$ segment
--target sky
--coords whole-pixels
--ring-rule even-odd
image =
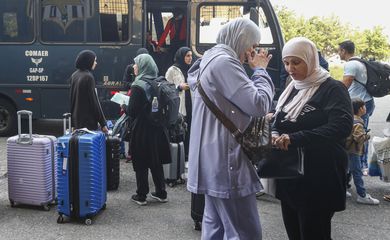
[[[388,0],[325,0],[321,1],[317,0],[270,0],[272,5],[286,6],[289,9],[295,11],[298,15],[302,15],[306,18],[313,16],[329,16],[333,14],[339,17],[342,23],[350,23],[353,27],[357,27],[361,30],[368,29],[378,25],[384,27],[383,32],[387,35],[390,43],[390,8]]]

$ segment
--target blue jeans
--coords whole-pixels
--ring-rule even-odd
[[[366,110],[366,114],[361,117],[362,118],[364,122],[364,126],[366,130],[368,129],[369,119],[370,116],[372,115],[375,108],[375,103],[373,98],[372,100],[365,102]],[[364,145],[364,151],[362,157],[361,155],[361,160],[362,168],[368,168],[367,153],[368,155],[368,141],[366,141]]]
[[[364,187],[363,177],[362,170],[361,161],[361,156],[356,154],[349,153],[349,171],[352,175],[355,187],[356,187],[357,194],[362,197],[365,197],[366,195],[366,191]]]

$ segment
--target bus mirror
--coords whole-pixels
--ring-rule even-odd
[[[257,25],[259,25],[259,13],[257,9],[253,7],[251,7],[250,10],[250,20],[251,20]]]

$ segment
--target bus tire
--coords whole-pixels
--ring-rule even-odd
[[[17,120],[16,109],[14,105],[10,102],[9,101],[4,99],[0,99],[0,137],[10,136],[16,134],[17,126]]]

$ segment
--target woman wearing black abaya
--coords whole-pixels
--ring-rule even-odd
[[[93,51],[87,50],[83,50],[78,55],[76,59],[75,65],[77,69],[72,75],[71,78],[70,99],[71,105],[70,107],[72,116],[72,126],[77,129],[82,128],[87,128],[90,130],[98,130],[99,124],[103,132],[108,133],[108,130],[106,126],[106,120],[97,96],[94,76],[93,76],[92,72],[95,68],[97,64],[96,59],[96,55]]]

